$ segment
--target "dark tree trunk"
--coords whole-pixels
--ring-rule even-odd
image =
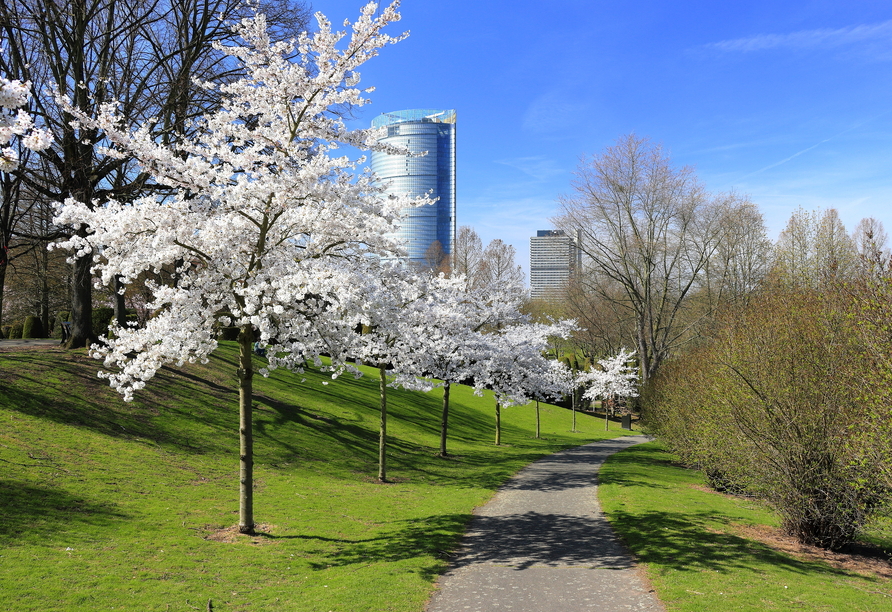
[[[7,270],[7,266],[5,260],[5,253],[0,250],[0,328],[2,328],[3,316],[3,303],[5,280]],[[0,338],[4,337],[1,330],[0,332]]]
[[[386,452],[387,408],[387,394],[386,367],[383,363],[379,365],[380,387],[380,420],[379,443],[379,462],[378,479],[382,482],[386,482]]]
[[[82,257],[75,259],[72,272],[72,305],[69,319],[71,323],[71,336],[65,346],[70,349],[85,348],[97,340],[92,328],[92,278],[91,269],[93,261],[92,253]],[[78,235],[87,236],[87,227],[83,225],[78,230]]]
[[[497,399],[495,406],[495,421],[496,425],[495,434],[495,445],[500,445],[501,435],[501,425],[500,427],[501,409],[500,403]]]
[[[124,286],[120,279],[120,276],[116,276],[114,280],[114,319],[121,328],[126,327],[127,322],[126,317],[126,306],[124,294],[120,293]]]
[[[536,400],[536,436],[535,434],[536,439],[540,439],[540,419],[539,400]]]
[[[252,422],[253,368],[252,355],[253,329],[249,324],[241,327],[238,337],[239,351],[239,366],[238,370],[239,388],[239,399],[240,479],[239,502],[239,532],[245,534],[254,534],[253,491],[253,429]]]
[[[448,417],[449,406],[450,384],[451,383],[447,382],[444,386],[444,392],[441,422],[440,443],[440,449],[439,456],[443,457],[447,457],[447,445]]]

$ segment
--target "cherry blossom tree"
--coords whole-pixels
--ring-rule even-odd
[[[476,278],[460,274],[448,279],[440,278],[434,293],[437,297],[428,313],[423,341],[414,348],[419,351],[426,376],[431,377],[443,387],[439,456],[446,458],[451,385],[466,380],[479,378],[482,365],[489,357],[488,346],[481,334],[485,330],[494,330],[507,325],[515,325],[526,320],[520,309],[527,295],[521,283],[479,285]]]
[[[63,244],[79,257],[101,252],[95,268],[106,285],[118,277],[127,285],[145,272],[175,265],[178,281],[173,287],[149,283],[154,314],[144,328],[114,328],[115,338],[93,347],[94,355],[104,359],[106,370],[100,374],[128,401],[164,363],[202,362],[216,347],[215,324],[239,328],[240,532],[253,533],[252,343],[267,347],[268,364],[260,373],[282,367],[300,372],[309,358],[321,366],[320,353],[329,354],[335,375],[347,367],[348,344],[357,325],[363,322],[367,299],[382,271],[382,260],[400,255],[391,239],[401,207],[417,203],[407,197],[386,197],[368,172],[356,175],[364,160],[352,160],[337,151],[342,144],[406,154],[401,150],[379,145],[376,130],[348,130],[336,110],[367,103],[359,84],[359,67],[385,46],[404,38],[387,35],[381,29],[400,18],[396,2],[381,11],[374,2],[365,6],[348,34],[336,31],[322,14],[317,12],[318,32],[301,34],[295,41],[272,43],[263,14],[244,19],[235,27],[244,44],[219,48],[243,65],[245,77],[218,87],[223,99],[220,109],[197,120],[196,128],[164,144],[153,137],[152,123],[130,128],[108,104],[95,120],[67,107],[84,125],[103,130],[117,148],[107,153],[133,156],[153,180],[172,189],[170,198],[145,197],[129,202],[110,201],[100,206],[68,199],[60,208],[56,223],[91,227],[89,235],[75,236]]]
[[[582,397],[590,400],[605,399],[609,401],[618,398],[624,398],[637,397],[638,370],[629,364],[636,354],[623,348],[615,355],[598,361],[599,367],[587,372],[580,373],[577,378],[577,384],[586,387]],[[609,429],[608,411],[605,407],[605,428]]]
[[[525,323],[511,326],[496,332],[479,334],[479,338],[474,348],[479,353],[487,356],[478,363],[475,374],[475,390],[479,395],[485,388],[493,391],[495,398],[495,445],[501,445],[501,407],[526,404],[534,394],[543,373],[551,367],[545,355],[551,337],[568,337],[573,327],[572,321],[561,321],[553,324]]]

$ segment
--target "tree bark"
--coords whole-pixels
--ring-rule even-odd
[[[115,276],[114,283],[114,318],[118,325],[123,328],[127,326],[125,296],[120,292],[124,287],[120,276]]]
[[[387,391],[386,368],[385,364],[379,364],[380,390],[380,420],[379,443],[379,461],[378,480],[381,482],[386,482],[386,446],[387,424]]]
[[[540,417],[539,404],[539,400],[536,400],[536,436],[535,434],[536,439],[540,439]]]
[[[65,347],[71,349],[81,348],[90,346],[96,339],[92,327],[92,278],[91,269],[93,261],[93,254],[88,254],[74,260],[72,279],[72,305],[69,319],[71,323],[71,335]],[[87,227],[83,225],[77,230],[79,235],[87,236]]]
[[[501,415],[501,408],[500,403],[497,399],[495,406],[495,420],[496,424],[495,437],[495,445],[500,445],[501,435],[500,419]]]
[[[575,387],[571,391],[571,400],[572,422],[572,432],[576,432],[576,405],[577,391]]]
[[[7,269],[7,265],[5,259],[5,253],[0,251],[0,329],[2,329],[3,315],[3,304],[5,280]],[[0,338],[4,337],[1,330],[0,332]],[[0,248],[2,248],[1,244]]]
[[[239,504],[239,532],[245,534],[254,534],[253,491],[253,428],[252,423],[253,367],[252,356],[253,328],[249,325],[243,325],[238,336],[239,352],[239,366],[238,370],[239,388],[239,401],[240,477]]]
[[[441,421],[440,444],[440,449],[439,456],[444,457],[448,456],[446,444],[447,444],[448,418],[449,405],[450,387],[450,383],[446,382],[444,389],[443,404]]]

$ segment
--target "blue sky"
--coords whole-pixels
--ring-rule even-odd
[[[892,234],[892,2],[848,0],[715,2],[676,1],[494,0],[404,0],[399,28],[412,32],[408,39],[383,51],[362,69],[363,85],[376,87],[371,103],[357,113],[357,125],[367,123],[379,113],[412,108],[455,108],[458,116],[458,224],[474,226],[485,242],[498,237],[515,246],[520,264],[528,271],[529,239],[557,213],[557,197],[571,193],[570,181],[582,155],[596,154],[619,137],[633,132],[662,143],[677,165],[691,165],[709,190],[747,193],[762,211],[772,240],[776,238],[794,210],[836,208],[850,232],[861,218],[873,216]],[[357,15],[361,1],[318,0],[312,5],[338,24]]]

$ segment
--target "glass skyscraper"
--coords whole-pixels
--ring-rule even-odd
[[[381,181],[388,184],[387,193],[416,196],[429,195],[437,201],[429,205],[404,209],[400,227],[399,238],[407,248],[409,260],[423,266],[430,264],[430,248],[438,240],[444,255],[452,255],[456,232],[456,113],[452,110],[414,109],[382,114],[373,120],[372,127],[388,129],[382,142],[402,147],[414,154],[427,152],[424,156],[401,155],[372,152],[371,167]]]

